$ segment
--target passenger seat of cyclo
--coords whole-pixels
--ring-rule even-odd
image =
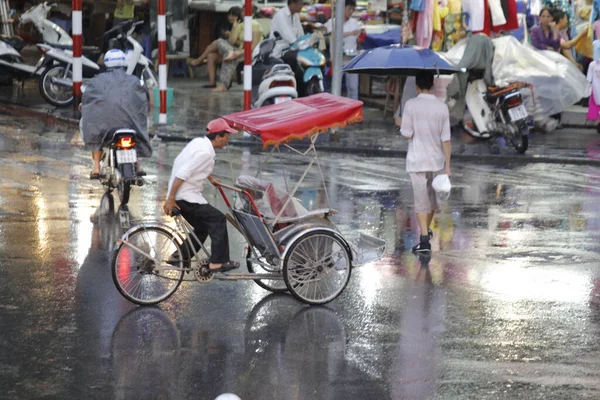
[[[299,202],[296,198],[292,198],[286,206],[286,203],[291,196],[286,191],[281,188],[276,186],[269,182],[250,176],[242,175],[237,178],[236,182],[236,186],[249,192],[252,196],[259,210],[264,217],[274,219],[281,211],[285,205],[285,210],[281,213],[281,217],[295,217],[300,216],[308,212]]]

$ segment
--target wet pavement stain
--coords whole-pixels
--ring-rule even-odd
[[[185,283],[171,299],[157,307],[136,307],[120,296],[112,282],[110,264],[120,234],[118,199],[113,212],[92,219],[103,197],[99,184],[86,179],[90,166],[89,152],[71,145],[72,132],[56,130],[43,136],[7,130],[0,137],[0,369],[2,398],[215,398],[219,393],[234,392],[244,399],[571,399],[600,398],[600,345],[597,340],[600,329],[600,174],[595,167],[539,164],[502,166],[456,162],[454,166],[454,192],[433,225],[433,259],[423,261],[409,252],[418,235],[412,208],[412,193],[403,160],[323,153],[321,159],[331,204],[341,212],[334,220],[345,235],[366,231],[387,241],[387,253],[382,259],[354,270],[349,285],[340,298],[324,307],[307,307],[288,295],[271,295],[252,282]],[[183,144],[154,143],[154,157],[144,162],[148,184],[134,189],[129,207],[132,223],[155,220],[172,223],[161,211],[172,164]],[[307,163],[299,157],[283,152],[283,161],[267,160],[264,154],[230,148],[218,155],[216,177],[229,181],[232,174],[253,173],[259,164],[268,164],[262,177],[283,186],[299,177]],[[297,196],[307,208],[320,208],[327,202],[316,172],[312,170]],[[244,241],[231,229],[232,256],[242,261]],[[209,202],[225,208],[214,190],[206,190]],[[279,172],[283,162],[289,174]]]

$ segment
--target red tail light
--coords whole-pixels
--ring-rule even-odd
[[[289,81],[274,81],[270,84],[269,88],[280,87],[294,87],[294,85],[293,81],[287,80]]]
[[[135,146],[135,142],[133,137],[121,137],[115,145],[115,147],[123,149],[129,149]]]
[[[515,97],[508,98],[506,101],[506,105],[508,108],[512,108],[518,106],[522,104],[522,100],[521,100],[520,96],[513,96]]]

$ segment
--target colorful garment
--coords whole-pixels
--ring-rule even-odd
[[[467,13],[452,14],[452,13],[445,18],[444,23],[444,34],[445,32],[444,48],[446,51],[453,47],[461,40],[467,36],[468,25],[467,24]]]

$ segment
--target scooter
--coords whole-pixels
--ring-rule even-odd
[[[33,23],[37,30],[42,34],[44,42],[50,44],[57,44],[71,46],[73,44],[72,39],[69,34],[58,25],[47,19],[48,14],[52,8],[57,7],[56,3],[49,4],[48,2],[44,2],[36,6],[32,7],[20,16],[19,21],[21,23]]]
[[[136,169],[137,157],[136,144],[135,140],[136,136],[136,131],[129,129],[113,129],[108,136],[110,139],[107,146],[103,149],[103,153],[101,161],[101,169],[100,182],[110,192],[116,188],[118,193],[121,205],[125,205],[129,202],[131,187],[133,185],[141,186],[145,183],[142,178],[137,176]]]
[[[23,80],[40,76],[42,74],[45,67],[42,59],[34,66],[25,63],[20,53],[24,46],[24,42],[21,38],[14,36],[12,37],[0,36],[0,77],[5,78],[2,80],[12,83],[12,79]]]
[[[491,139],[502,137],[516,149],[521,154],[525,153],[528,148],[529,138],[529,116],[519,90],[529,85],[522,83],[514,83],[504,87],[487,87],[483,79],[469,79],[465,98],[468,112],[461,122],[463,129],[470,135],[476,138]],[[498,152],[497,145],[493,144],[493,150]]]
[[[255,51],[253,63],[253,100],[254,98],[253,108],[258,108],[264,105],[277,104],[297,98],[296,82],[294,73],[289,65],[283,63],[281,59],[271,57],[274,46],[275,48],[276,39],[267,39],[260,42]]]
[[[322,52],[314,47],[321,43],[322,37],[321,33],[314,33],[301,36],[290,46],[290,50],[298,50],[297,60],[298,66],[302,69],[303,79],[301,83],[301,93],[306,96],[324,92],[323,75],[323,70],[326,64],[326,59]]]
[[[65,107],[72,103],[73,99],[72,88],[72,67],[73,59],[72,46],[51,46],[43,44],[37,44],[38,48],[44,53],[45,63],[51,64],[42,74],[39,83],[40,92],[46,101],[57,107]],[[127,74],[138,76],[145,87],[150,90],[158,85],[158,79],[153,69],[150,60],[143,55],[143,48],[131,35],[136,26],[144,22],[127,21],[117,25],[103,35],[109,38],[115,36],[120,49],[126,52],[128,63]],[[84,80],[91,78],[101,71],[102,67],[85,56],[86,48],[84,48],[84,55],[82,59]],[[97,58],[100,54],[100,50],[91,46],[89,56]]]

